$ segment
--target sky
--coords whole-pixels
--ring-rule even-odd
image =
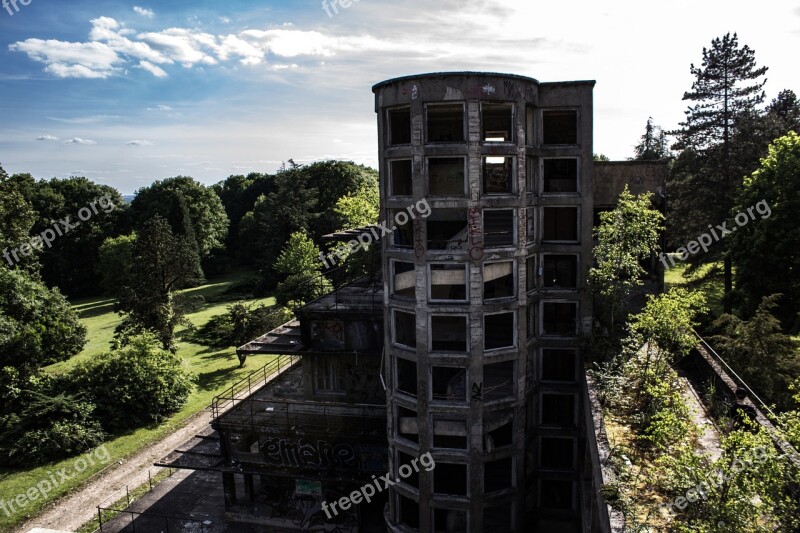
[[[327,9],[320,0],[275,1],[221,0],[117,1],[109,0],[0,0],[0,163],[9,174],[27,172],[44,179],[81,175],[129,194],[159,179],[185,174],[210,185],[230,175],[274,171],[290,158],[299,164],[332,158],[377,166],[377,132],[372,85],[388,78],[437,71],[489,71],[526,75],[542,81],[595,80],[594,151],[618,160],[630,157],[649,116],[666,129],[677,127],[688,104],[681,97],[691,86],[690,64],[702,62],[702,50],[715,38],[732,31],[756,52],[757,64],[768,66],[767,99],[788,88],[800,94],[800,72],[795,51],[800,50],[800,2],[776,1],[758,4],[736,0],[649,2],[634,1],[410,0],[328,0]]]

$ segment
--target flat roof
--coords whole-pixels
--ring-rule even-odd
[[[594,80],[576,80],[570,81],[540,82],[536,79],[531,77],[516,74],[493,72],[469,71],[455,71],[451,72],[434,72],[403,76],[390,79],[377,83],[372,87],[372,91],[375,92],[383,87],[400,82],[424,79],[462,76],[481,77],[500,77],[520,80],[535,83],[538,85],[582,85],[589,84],[593,85],[597,82]]]

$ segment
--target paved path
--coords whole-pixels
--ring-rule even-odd
[[[720,445],[719,433],[716,427],[712,422],[705,410],[701,399],[687,378],[681,376],[680,380],[682,384],[682,388],[681,393],[685,402],[688,407],[693,420],[699,430],[698,441],[696,449],[708,455],[712,461],[716,460],[721,456],[722,452]]]

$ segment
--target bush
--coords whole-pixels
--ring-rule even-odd
[[[4,429],[0,435],[0,463],[6,465],[37,464],[59,460],[76,455],[100,444],[105,436],[100,424],[93,418],[94,404],[63,393],[53,397],[38,391],[27,391],[22,394],[25,404],[20,412],[4,416],[1,424]]]
[[[72,310],[69,303],[57,289],[50,289],[27,273],[2,267],[0,271],[0,367],[12,367],[18,369],[22,375],[34,374],[39,367],[52,363],[65,360],[76,354],[83,348],[86,338],[86,328],[79,323],[77,314]]]
[[[292,301],[307,303],[321,297],[333,290],[333,286],[327,278],[317,273],[312,274],[304,273],[290,275],[285,281],[278,285],[275,294],[276,301],[280,306],[285,306]]]
[[[126,346],[118,350],[102,354],[93,360],[76,367],[69,376],[70,386],[87,393],[97,406],[96,414],[106,430],[112,432],[132,428],[159,421],[180,409],[185,403],[193,387],[193,379],[183,367],[181,357],[159,347],[159,343],[154,335],[147,333],[131,337]]]
[[[254,308],[240,303],[228,307],[228,313],[215,316],[190,336],[189,341],[213,347],[221,347],[240,346],[253,339],[266,333],[291,320],[294,315],[286,309],[281,307],[260,305]]]

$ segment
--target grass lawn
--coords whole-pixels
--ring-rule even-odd
[[[704,292],[707,299],[707,304],[714,316],[720,316],[723,312],[724,278],[722,262],[704,265],[687,277],[686,273],[688,269],[687,265],[678,261],[676,266],[665,271],[665,286],[667,290],[672,287],[679,286]]]
[[[182,341],[185,327],[177,331],[178,351],[186,365],[197,378],[197,385],[183,409],[159,425],[140,429],[124,435],[115,437],[105,443],[111,458],[110,463],[102,464],[98,462],[60,485],[44,499],[29,501],[24,509],[15,508],[16,512],[0,511],[0,531],[7,531],[29,518],[35,516],[45,505],[84,483],[88,478],[108,465],[132,455],[144,447],[159,440],[181,426],[184,421],[208,406],[215,395],[267,362],[265,358],[249,358],[245,368],[240,368],[234,347],[217,349]],[[46,372],[59,373],[67,371],[76,364],[108,349],[116,326],[121,320],[113,311],[113,301],[102,298],[74,302],[74,308],[79,312],[81,321],[88,329],[86,346],[82,352],[71,359],[46,368]],[[193,296],[200,296],[204,299],[188,317],[195,326],[201,326],[212,317],[226,312],[226,308],[237,300],[224,300],[222,295],[229,286],[254,274],[247,272],[239,272],[214,279],[209,284],[186,291]],[[0,500],[7,501],[25,493],[41,481],[50,479],[50,472],[56,472],[63,468],[73,471],[75,457],[58,463],[20,470],[0,469]],[[274,304],[273,297],[238,302]]]

